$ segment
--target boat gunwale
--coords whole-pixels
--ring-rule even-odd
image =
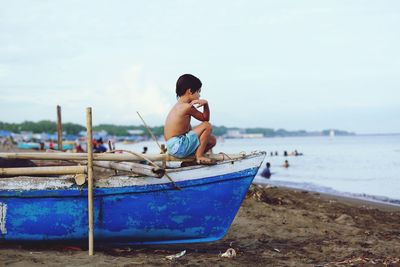
[[[50,192],[60,190],[79,190],[81,193],[87,190],[86,184],[83,186],[76,186],[73,175],[62,175],[64,176],[50,177],[43,177],[21,176],[0,179],[0,183],[28,183],[33,180],[36,183],[60,183],[57,185],[53,185],[52,187],[24,189],[22,185],[20,188],[12,188],[0,189],[0,197],[7,195],[7,193],[15,192],[20,195],[25,191],[48,191]],[[117,176],[112,176],[105,178],[96,179],[95,186],[95,190],[98,191],[113,189],[118,192],[117,188],[136,187],[148,188],[153,186],[162,187],[168,187],[163,189],[174,189],[173,185],[165,176],[162,178],[156,178],[144,176],[135,176],[135,177],[124,175],[119,175]],[[219,162],[215,165],[211,166],[199,165],[173,169],[167,169],[167,172],[171,174],[184,174],[193,170],[200,174],[203,170],[209,172],[219,166],[219,169],[227,164],[235,164],[235,162],[240,162],[258,157],[265,156],[266,152],[254,152],[242,158],[223,161]],[[213,177],[214,175],[208,176],[189,179],[176,180],[175,182],[180,185],[185,182],[190,181]],[[120,178],[121,186],[112,185],[112,182],[118,180]],[[136,183],[138,184],[123,185],[123,179],[131,183]],[[249,167],[244,168],[246,169],[250,169],[257,166]],[[239,172],[243,170],[237,170],[231,173]],[[224,176],[224,172],[223,174],[219,174],[219,176]],[[109,179],[113,177],[113,181]],[[127,179],[135,179],[129,181]],[[262,161],[258,164],[261,165]]]

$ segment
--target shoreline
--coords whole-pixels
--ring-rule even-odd
[[[268,179],[256,176],[254,180],[253,179],[253,184],[260,185],[283,188],[290,190],[307,191],[320,194],[326,196],[332,197],[345,200],[357,202],[362,202],[371,203],[371,205],[382,206],[388,206],[388,209],[393,206],[393,209],[400,209],[400,200],[391,198],[384,196],[370,195],[336,191],[336,190],[329,188],[325,188],[332,192],[327,192],[323,190],[318,190],[318,187],[312,188],[303,188],[299,186],[282,185],[280,182],[276,183],[272,180],[272,184],[270,179]],[[390,201],[385,201],[381,199],[387,199]]]
[[[384,202],[376,200],[372,200],[367,198],[361,198],[353,197],[349,196],[332,194],[324,192],[320,192],[307,189],[298,188],[282,186],[279,186],[267,184],[255,183],[253,182],[254,185],[264,186],[281,189],[297,192],[306,192],[311,193],[318,196],[326,201],[336,201],[359,207],[367,207],[374,208],[386,211],[400,211],[400,204],[395,204],[388,202]]]

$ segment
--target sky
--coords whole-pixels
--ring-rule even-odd
[[[62,106],[62,121],[85,125],[86,107],[93,107],[93,124],[108,123],[123,125],[140,125],[141,121],[135,111],[139,111],[150,126],[162,125],[169,110],[176,102],[175,85],[180,74],[191,73],[200,78],[203,84],[201,97],[209,101],[212,125],[235,127],[258,127],[278,129],[313,131],[332,128],[362,133],[400,133],[400,2],[395,0],[331,1],[266,0],[242,1],[229,0],[213,1],[174,0],[166,1],[103,1],[99,0],[73,1],[12,1],[0,0],[0,121],[9,122],[56,120],[56,105]]]

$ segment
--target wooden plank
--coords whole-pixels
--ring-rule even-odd
[[[0,176],[10,176],[31,175],[56,175],[77,174],[84,173],[88,172],[86,166],[52,166],[50,167],[31,167],[9,168],[0,168]]]

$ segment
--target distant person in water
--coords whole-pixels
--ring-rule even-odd
[[[289,156],[288,155],[287,151],[285,150],[283,154],[284,154],[285,157]]]
[[[212,149],[216,144],[216,140],[215,136],[211,135],[212,131],[212,127],[209,122],[210,118],[210,111],[208,101],[204,99],[200,99],[200,95],[202,84],[198,78],[190,74],[184,74],[177,79],[176,88],[177,103],[173,106],[166,119],[164,130],[164,136],[166,141],[168,153],[173,156],[179,158],[184,158],[194,154],[196,160],[194,164],[212,165],[216,163],[204,155],[208,151]],[[203,122],[192,129],[190,122],[192,117]],[[197,109],[203,106],[203,113]]]
[[[304,154],[300,152],[299,153],[296,149],[295,152],[294,150],[295,156],[301,156]]]
[[[265,178],[270,178],[271,176],[270,167],[270,163],[268,162],[267,161],[265,169],[262,171],[261,176]]]
[[[278,152],[276,150],[275,152],[275,156],[278,156]]]
[[[290,166],[288,160],[285,160],[283,165],[282,166],[282,167],[287,168]]]

